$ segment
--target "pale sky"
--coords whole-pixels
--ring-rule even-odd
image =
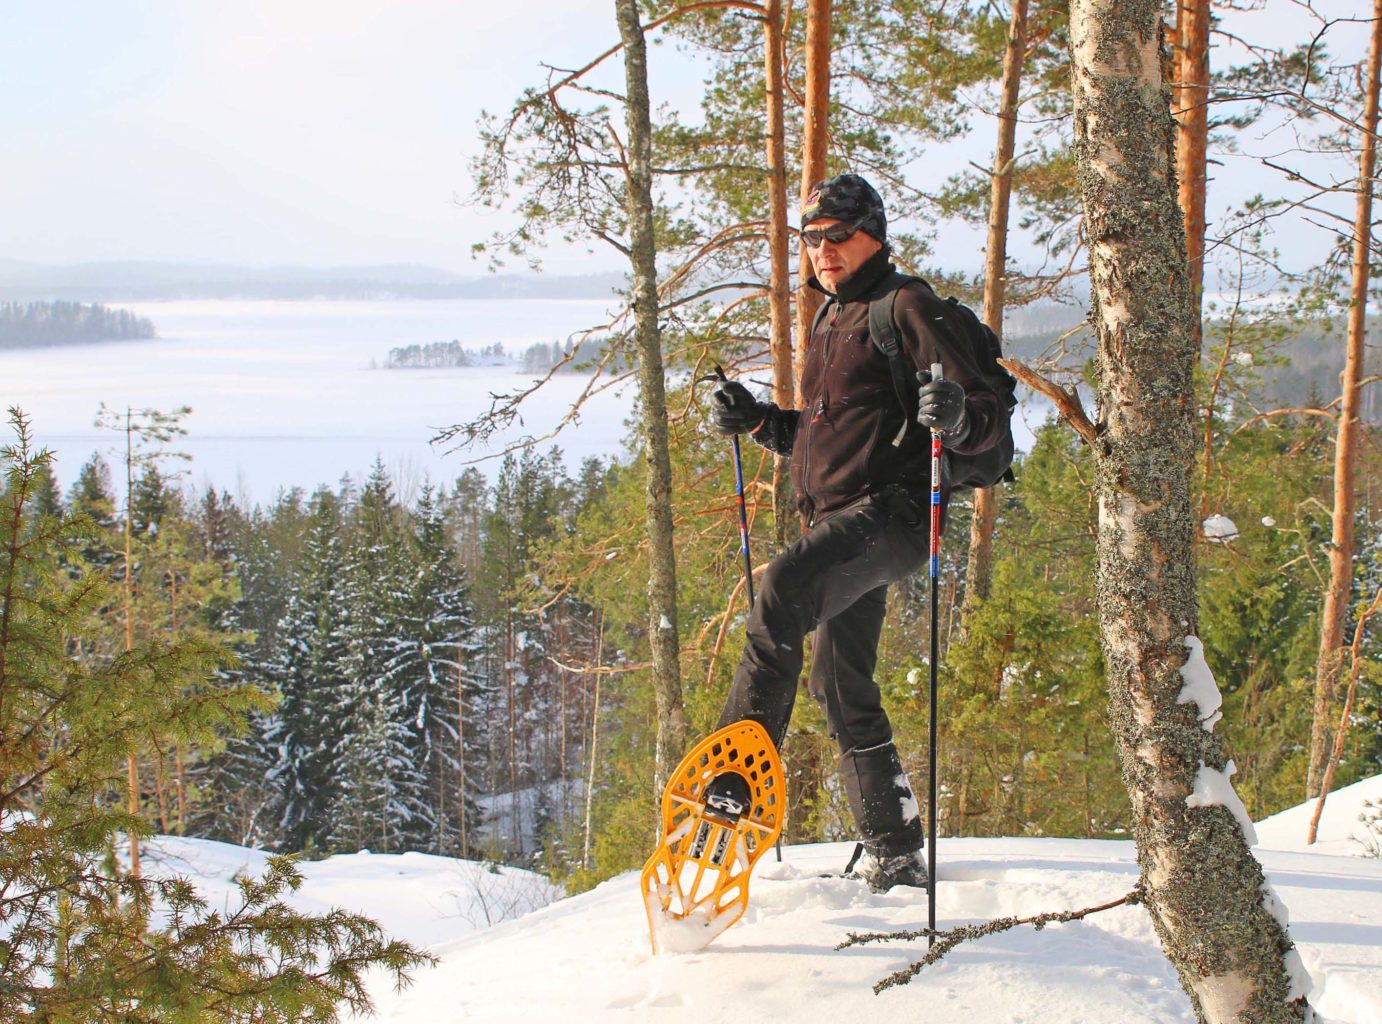
[[[481,108],[503,112],[524,87],[544,80],[540,62],[577,67],[617,40],[612,0],[9,0],[0,11],[0,258],[53,262],[126,259],[253,264],[353,265],[392,262],[426,263],[469,275],[484,272],[468,251],[504,221],[455,204],[472,188],[466,161],[477,150],[474,127]],[[653,100],[693,109],[701,74],[662,48],[654,64]],[[972,159],[986,163],[992,144],[991,120],[977,114],[973,141],[927,157],[924,170],[938,179]],[[1266,12],[1243,16],[1246,34],[1292,36],[1300,7],[1291,0],[1265,0]],[[568,249],[548,254],[546,268],[559,274],[618,269],[621,263],[598,244],[593,257]],[[1233,190],[1249,187],[1254,171],[1239,160],[1214,171],[1211,220]],[[981,234],[950,235],[949,264],[976,268]],[[1332,35],[1335,50],[1350,40],[1361,49],[1367,29],[1355,26]],[[1367,15],[1365,0],[1321,0],[1321,7]]]
[[[475,152],[474,126],[481,107],[503,111],[524,86],[541,81],[540,61],[573,66],[616,41],[610,0],[217,0],[11,0],[0,14],[0,62],[6,80],[0,105],[0,257],[48,262],[111,259],[326,265],[396,262],[426,263],[465,273],[482,273],[468,246],[491,231],[495,220],[456,206],[452,198],[470,191],[467,158]],[[589,269],[568,258],[568,271]]]

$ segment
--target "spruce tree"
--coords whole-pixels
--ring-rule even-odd
[[[277,643],[270,661],[270,672],[281,700],[265,732],[275,754],[273,781],[279,792],[278,830],[283,850],[294,851],[325,847],[330,826],[330,814],[339,783],[334,762],[345,727],[338,713],[339,695],[345,686],[346,639],[343,601],[345,582],[344,520],[340,499],[324,486],[314,493],[307,509],[306,534],[296,574],[288,586],[285,610],[277,628]]]
[[[119,808],[111,789],[129,753],[157,735],[203,744],[237,725],[261,700],[252,689],[217,687],[212,672],[229,661],[225,647],[202,635],[177,634],[106,652],[87,635],[114,594],[109,573],[82,568],[80,550],[97,528],[84,516],[37,512],[37,472],[52,461],[47,451],[34,451],[27,421],[11,409],[16,442],[0,451],[5,473],[0,519],[0,892],[0,936],[0,1019],[19,1022],[151,1022],[204,1019],[234,1022],[336,1021],[342,1009],[368,1010],[362,975],[372,966],[383,966],[397,978],[429,958],[403,943],[389,942],[372,920],[338,911],[315,918],[293,910],[284,899],[302,881],[290,862],[275,859],[262,879],[242,879],[237,903],[215,910],[183,879],[150,880],[121,870],[114,855],[119,834],[147,834],[147,823]]]
[[[407,848],[408,837],[428,834],[429,805],[424,767],[414,761],[408,740],[419,708],[407,705],[407,677],[391,671],[392,657],[409,639],[401,633],[403,611],[411,588],[411,555],[403,515],[382,462],[377,460],[351,514],[348,555],[344,567],[341,680],[332,712],[343,728],[334,772],[340,783],[332,811],[332,844],[340,848],[369,848],[385,853]]]
[[[478,819],[478,776],[472,772],[484,737],[474,723],[466,724],[467,709],[475,707],[482,688],[476,663],[477,645],[467,577],[449,543],[440,496],[429,483],[424,485],[412,515],[412,573],[397,625],[388,642],[390,653],[386,675],[390,692],[397,694],[402,720],[411,723],[409,741],[412,762],[422,768],[428,799],[427,814],[403,830],[403,841],[409,848],[438,853],[465,853],[471,831]]]

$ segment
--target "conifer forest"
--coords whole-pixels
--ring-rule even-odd
[[[1042,324],[1004,342],[1034,437],[1009,482],[953,500],[941,550],[939,649],[929,650],[926,574],[891,588],[876,673],[908,771],[925,778],[928,670],[939,667],[940,834],[1156,839],[1125,711],[1158,687],[1174,701],[1188,633],[1198,637],[1224,699],[1217,734],[1168,727],[1157,743],[1195,732],[1188,765],[1224,767],[1254,820],[1382,770],[1382,460],[1375,341],[1380,251],[1373,222],[1382,1],[1332,21],[1301,0],[1314,32],[1285,46],[1235,37],[1218,4],[780,0],[685,4],[620,0],[610,5],[610,51],[579,70],[552,72],[483,119],[469,202],[517,216],[475,248],[497,265],[537,258],[544,242],[578,234],[626,261],[629,286],[617,317],[528,356],[519,387],[457,417],[435,441],[458,453],[449,478],[396,480],[385,467],[245,505],[226,486],[190,487],[177,457],[185,410],[101,411],[118,449],[92,455],[64,489],[21,406],[10,411],[0,527],[0,820],[18,838],[0,857],[0,891],[44,893],[47,878],[85,873],[56,904],[34,896],[0,973],[0,1000],[69,998],[43,1019],[82,1020],[82,993],[51,983],[83,956],[107,955],[96,934],[145,934],[151,892],[139,881],[139,840],[154,833],[212,838],[310,859],[342,851],[419,851],[537,869],[574,893],[642,863],[656,838],[655,803],[672,764],[716,723],[740,651],[748,608],[731,445],[706,424],[715,365],[793,408],[817,293],[803,285],[810,254],[795,241],[797,204],[816,180],[850,169],[883,191],[896,263],[964,301],[1000,333],[1027,308]],[[555,440],[509,450],[483,470],[464,462],[558,373],[588,376],[587,394],[633,380],[622,454],[573,466]],[[789,782],[788,843],[853,837],[824,715],[802,688],[782,752]],[[403,973],[426,957],[354,923],[265,920],[290,952],[335,939],[356,980],[310,991],[322,1009],[351,994],[363,963]],[[784,460],[746,441],[742,467],[754,569],[801,533]],[[660,107],[647,72],[675,48],[708,69],[698,111]],[[1155,579],[1169,561],[1186,572],[1185,592],[1146,600],[1146,634],[1119,581]],[[456,366],[493,355],[442,342],[390,352],[390,367]],[[925,174],[926,153],[963,142],[990,155],[942,181]],[[167,941],[196,963],[230,971],[229,953],[189,925]],[[944,223],[986,231],[982,272],[960,271]],[[1247,162],[1266,185],[1230,203],[1219,184]],[[1305,268],[1281,250],[1287,228],[1323,254]],[[1159,459],[1176,466],[1149,483],[1181,492],[1151,500],[1137,476]],[[1177,342],[1148,365],[1129,355],[1148,338]],[[1146,647],[1172,606],[1185,627]],[[253,1004],[199,994],[227,1017]],[[268,891],[247,891],[247,915],[273,903]],[[1167,450],[1139,450],[1164,425]],[[6,322],[36,315],[7,305]]]

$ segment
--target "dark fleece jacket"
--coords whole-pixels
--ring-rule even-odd
[[[771,451],[791,456],[791,476],[801,512],[812,520],[892,485],[900,485],[919,501],[930,486],[929,431],[912,421],[898,444],[893,444],[906,419],[894,390],[888,359],[869,338],[868,305],[893,270],[886,247],[873,256],[842,286],[811,336],[802,374],[800,410],[771,406],[752,438]],[[960,327],[946,322],[943,303],[926,294],[922,283],[911,283],[900,290],[893,310],[906,358],[917,368],[928,369],[933,362],[942,364],[945,377],[965,387],[966,425],[960,436],[946,441],[946,449],[971,455],[992,447],[1006,430],[1007,411],[986,382]]]

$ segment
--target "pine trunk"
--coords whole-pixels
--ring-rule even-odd
[[[639,377],[642,405],[644,452],[647,473],[646,518],[649,546],[649,633],[652,651],[657,715],[655,770],[659,784],[668,777],[683,753],[686,728],[680,680],[670,463],[664,373],[658,317],[657,276],[653,213],[650,106],[647,79],[646,48],[636,0],[615,0],[626,68],[626,114],[628,135],[627,176],[636,342],[640,360]]]
[[[793,351],[789,293],[791,289],[789,256],[784,113],[784,73],[783,0],[767,0],[764,8],[765,78],[767,132],[766,150],[769,196],[768,244],[770,259],[769,302],[770,320],[770,347],[773,375],[773,401],[780,409],[794,408]],[[788,542],[788,522],[794,505],[788,472],[788,460],[776,455],[773,476],[773,505],[776,545],[780,551]]]
[[[1183,217],[1194,319],[1194,337],[1198,347],[1202,341],[1202,304],[1206,223],[1209,56],[1211,13],[1209,0],[1182,0],[1178,14],[1179,31],[1177,108],[1179,112],[1176,153],[1180,205]]]
[[[801,190],[803,203],[814,184],[825,178],[829,119],[832,0],[808,0],[805,51],[805,95]],[[793,374],[798,388],[809,340],[810,327],[823,298],[820,292],[806,285],[813,272],[808,250],[803,245],[800,250],[796,316],[797,326]]]
[[[124,523],[124,649],[127,653],[134,648],[134,598],[132,544],[133,455],[133,430],[132,411],[127,407],[125,419],[126,461],[127,484]],[[131,816],[138,817],[141,810],[139,767],[136,754],[132,752],[127,756],[126,771],[127,810]],[[141,876],[140,838],[132,831],[128,835],[130,859],[130,874],[137,879]]]
[[[465,671],[459,659],[465,656],[458,653],[458,660],[456,676],[457,700],[457,747],[458,795],[459,857],[464,858],[469,856],[467,803],[466,718],[465,693]]]
[[[1346,363],[1341,379],[1341,405],[1336,438],[1330,574],[1324,599],[1307,783],[1307,797],[1318,797],[1333,743],[1334,723],[1338,716],[1336,690],[1343,661],[1345,624],[1353,578],[1355,493],[1368,286],[1370,271],[1372,193],[1376,168],[1376,135],[1379,117],[1379,78],[1382,62],[1382,9],[1382,0],[1374,0],[1374,16],[1364,111],[1354,233],[1351,301],[1348,324]]]
[[[1223,804],[1189,799],[1210,780],[1230,774],[1217,737],[1200,723],[1196,703],[1180,703],[1188,638],[1198,630],[1190,487],[1195,446],[1193,372],[1198,355],[1181,217],[1176,198],[1169,96],[1162,85],[1158,5],[1150,0],[1072,0],[1071,25],[1077,169],[1090,256],[1092,319],[1098,335],[1100,435],[1096,451],[1099,519],[1096,580],[1102,645],[1107,663],[1111,724],[1128,794],[1148,913],[1201,1023],[1214,1024],[1302,1021],[1306,1003],[1292,991],[1285,960],[1295,953],[1283,927],[1264,905],[1264,877],[1233,810]]]
[[[591,865],[591,841],[594,795],[598,749],[599,708],[602,671],[604,622],[602,614],[598,620],[593,691],[591,700],[590,723],[588,746],[588,772],[586,778],[584,817],[584,838],[581,865],[588,869]]]
[[[507,612],[505,648],[505,672],[508,720],[507,735],[507,751],[511,822],[510,849],[515,859],[522,853],[522,830],[520,826],[520,811],[518,789],[516,743],[517,724],[516,689],[514,670],[516,653],[515,634],[512,608]]]
[[[1027,0],[1014,0],[1004,61],[998,137],[991,180],[991,192],[986,249],[983,319],[1001,338],[1006,286],[1006,249],[1018,110],[1026,41]],[[962,630],[966,628],[972,614],[988,596],[990,587],[992,542],[997,513],[996,487],[976,490],[967,566],[965,596],[961,614]]]

